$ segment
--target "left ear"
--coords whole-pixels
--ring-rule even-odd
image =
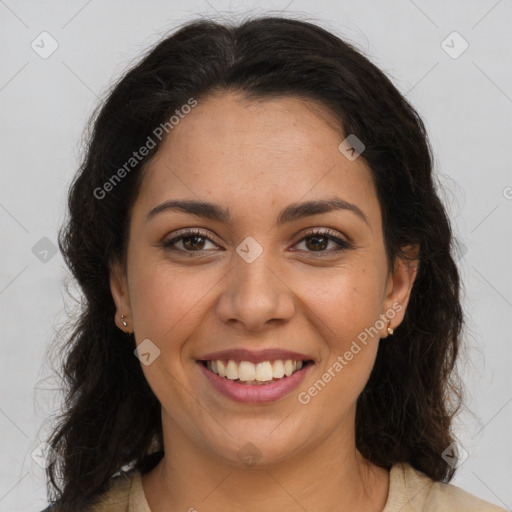
[[[406,256],[397,256],[394,263],[394,267],[388,279],[383,315],[387,316],[390,320],[389,326],[394,329],[403,321],[413,285],[417,274],[419,263],[419,245],[407,246],[402,249]],[[386,337],[387,335],[387,325],[386,327]]]
[[[118,328],[125,332],[129,332],[133,331],[132,313],[127,283],[126,269],[116,260],[110,265],[110,286],[111,292],[116,308],[116,312],[114,320]],[[126,326],[122,325],[124,320],[127,324]],[[124,314],[124,318],[120,317]]]

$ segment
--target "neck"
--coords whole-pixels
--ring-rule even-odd
[[[164,428],[164,440],[165,452],[172,455],[163,458],[153,470],[142,477],[143,489],[152,512],[185,510],[217,512],[238,509],[249,512],[321,510],[325,512],[355,511],[376,512],[383,510],[388,496],[389,476],[387,471],[366,461],[355,448],[354,432],[349,435],[334,431],[329,437],[311,448],[271,464],[242,467],[238,463],[227,461],[196,443],[174,424],[168,421]]]

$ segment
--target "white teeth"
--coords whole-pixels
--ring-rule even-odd
[[[245,361],[241,361],[238,367],[238,378],[243,381],[252,381],[256,379],[256,374],[255,365],[251,362]],[[262,379],[257,379],[260,380]]]
[[[285,374],[287,377],[291,375],[293,372],[293,364],[292,360],[286,360],[284,364],[284,370]]]
[[[272,380],[273,376],[272,366],[269,361],[257,363],[255,373],[255,380],[260,381],[268,381]],[[244,364],[242,362],[240,365]],[[240,380],[245,380],[244,378]]]
[[[272,371],[274,378],[280,378],[284,377],[285,372],[284,371],[284,366],[282,361],[280,360],[276,360],[275,362],[274,360],[272,367]]]
[[[223,361],[221,360],[217,360],[216,363],[217,363],[218,371],[219,376],[224,377],[226,377],[226,367]],[[213,367],[212,370],[213,372]]]
[[[226,372],[226,377],[231,380],[235,380],[239,378],[238,366],[235,361],[231,360],[229,360],[227,365]]]
[[[246,383],[254,384],[261,383],[283,378],[284,376],[288,377],[303,367],[303,361],[285,360],[265,361],[254,364],[248,361],[243,361],[237,362],[233,360],[212,360],[205,363],[208,369],[219,376],[227,378],[231,380],[239,380]]]

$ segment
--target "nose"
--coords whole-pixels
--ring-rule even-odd
[[[263,252],[255,261],[248,263],[236,255],[232,270],[226,275],[225,286],[217,304],[217,313],[220,320],[239,329],[254,332],[265,330],[268,326],[278,323],[285,323],[292,318],[295,310],[295,305],[291,288],[282,278],[277,270],[272,269]]]

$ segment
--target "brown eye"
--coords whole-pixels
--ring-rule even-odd
[[[338,253],[344,250],[351,248],[351,244],[347,241],[339,237],[335,231],[329,230],[315,230],[307,233],[297,244],[305,243],[306,252],[314,253],[327,254]],[[332,243],[333,250],[326,250],[329,246],[330,243]]]
[[[198,253],[204,251],[210,248],[204,246],[209,242],[217,247],[211,239],[203,233],[199,231],[186,231],[188,232],[183,232],[178,236],[166,241],[162,244],[165,249],[170,251],[186,253]]]
[[[183,246],[187,249],[197,249],[201,250],[204,248],[205,242],[205,238],[201,236],[199,236],[193,235],[195,236],[187,237],[182,237],[181,239],[183,243]]]
[[[306,238],[306,245],[308,249],[315,250],[320,250],[325,249],[328,245],[329,241],[328,237],[327,237],[323,235],[313,235]]]

